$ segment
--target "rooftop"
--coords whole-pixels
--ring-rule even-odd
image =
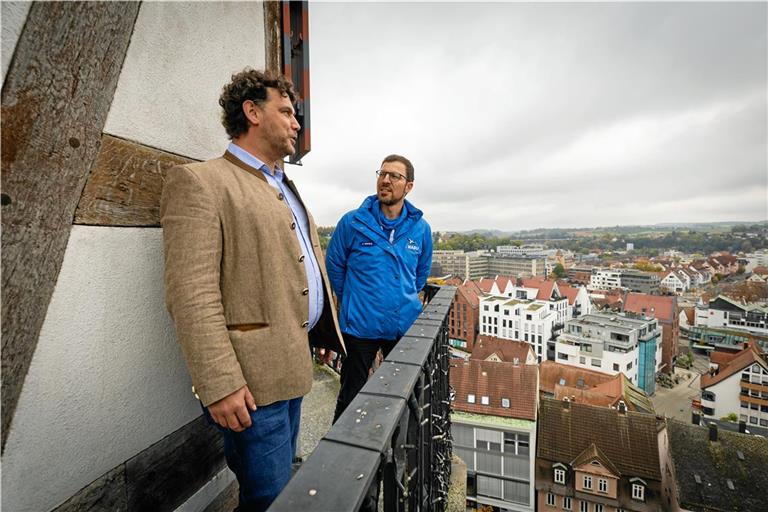
[[[628,411],[622,413],[613,409],[543,398],[540,403],[538,427],[538,457],[554,462],[572,462],[593,443],[615,467],[621,475],[661,480],[657,432],[657,420],[654,415]]]
[[[681,507],[693,511],[750,511],[766,510],[766,491],[768,484],[768,440],[760,437],[720,430],[716,442],[710,442],[708,428],[668,419],[670,453],[674,464],[677,483],[678,497]]]

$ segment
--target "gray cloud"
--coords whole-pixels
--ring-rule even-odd
[[[635,224],[682,221],[755,220],[768,218],[766,194],[768,190],[768,109],[766,100],[768,47],[766,25],[767,3],[457,4],[367,4],[312,3],[310,8],[313,148],[302,168],[290,169],[319,224],[332,224],[374,190],[374,172],[384,154],[399,152],[414,160],[417,184],[411,198],[438,230],[475,228],[528,229],[539,227]]]

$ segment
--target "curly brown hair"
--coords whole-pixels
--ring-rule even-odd
[[[406,179],[408,183],[414,181],[414,169],[413,165],[410,160],[403,156],[396,154],[392,154],[387,156],[383,159],[382,164],[388,162],[400,162],[405,166],[406,170]]]
[[[233,139],[247,133],[250,124],[243,111],[242,104],[247,100],[253,101],[256,105],[260,106],[266,102],[268,95],[267,88],[274,88],[283,95],[287,95],[293,104],[296,100],[296,95],[290,80],[283,76],[269,71],[261,71],[248,68],[231,76],[231,82],[224,86],[218,104],[223,108],[222,123],[230,139]]]

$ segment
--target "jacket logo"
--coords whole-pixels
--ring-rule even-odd
[[[374,245],[373,242],[369,241],[365,241],[360,243],[361,246],[372,246]]]
[[[406,249],[417,252],[419,251],[419,247],[416,242],[412,239],[408,238],[408,242],[406,246]]]

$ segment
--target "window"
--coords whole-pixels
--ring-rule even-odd
[[[567,510],[571,510],[572,508],[572,504],[571,497],[563,497],[562,509]]]
[[[620,365],[616,363],[614,363],[613,366],[613,371],[617,371],[616,372],[620,371]]]
[[[601,367],[601,360],[597,359],[591,359],[591,365],[595,367]]]
[[[548,506],[554,507],[555,505],[555,495],[552,493],[547,493],[546,500]]]
[[[595,504],[594,508],[594,512],[604,512],[604,508],[602,504]]]
[[[565,470],[560,468],[556,468],[555,470],[554,468],[554,482],[560,484],[564,484],[565,482]]]
[[[489,307],[488,305],[484,305],[484,311],[489,311]]]
[[[598,480],[598,491],[603,493],[607,493],[608,491],[608,481],[602,478]]]
[[[489,397],[487,396],[482,396],[481,399],[481,404],[484,405],[489,405]]]
[[[586,358],[584,356],[580,356],[579,359],[579,363],[582,364],[586,364]]]
[[[580,503],[580,512],[588,512],[588,508],[589,506],[588,502],[582,501]]]
[[[637,500],[644,501],[644,487],[642,484],[634,483],[632,485],[632,498]]]
[[[626,367],[627,370],[629,370],[633,367],[633,363],[631,362],[629,362]]]
[[[470,403],[475,403],[475,395],[473,394],[469,394],[467,398],[467,402]]]
[[[501,406],[504,408],[509,408],[510,406],[510,402],[509,398],[502,398],[501,401]]]
[[[584,489],[592,490],[592,477],[590,476],[585,476],[587,475],[583,476],[583,485]]]
[[[557,353],[557,358],[563,360],[568,360],[568,355],[564,353],[560,352]]]

